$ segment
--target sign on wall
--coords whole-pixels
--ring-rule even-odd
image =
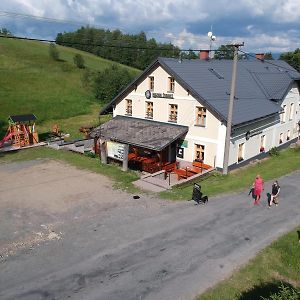
[[[124,155],[124,150],[125,146],[124,144],[108,141],[107,142],[107,156],[111,158],[113,158],[117,160],[123,161]]]
[[[177,148],[177,156],[178,158],[182,158],[183,160],[184,156],[184,148],[178,147]]]

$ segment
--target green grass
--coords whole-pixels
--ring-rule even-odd
[[[300,293],[300,251],[299,236],[300,226],[295,230],[273,242],[270,246],[263,250],[252,260],[248,264],[237,271],[229,278],[221,282],[198,297],[198,300],[244,300],[261,299],[259,296],[268,297],[278,291],[280,284],[297,289]]]
[[[270,157],[253,165],[236,170],[227,175],[223,175],[217,172],[213,173],[208,177],[202,180],[199,179],[194,181],[200,184],[204,193],[209,196],[212,196],[218,194],[242,190],[251,186],[256,175],[260,174],[266,182],[267,181],[276,178],[300,169],[300,153],[299,149],[288,149],[280,151],[279,156]],[[163,192],[159,195],[163,198],[178,200],[183,200],[190,199],[192,194],[192,183],[188,183],[177,187],[175,187],[170,191]]]
[[[83,115],[87,116],[84,121],[87,123],[88,116],[94,112],[97,105],[100,110],[100,104],[94,98],[93,92],[88,88],[84,87],[81,80],[84,71],[77,68],[73,62],[73,58],[76,53],[80,53],[83,57],[88,67],[95,71],[101,71],[105,68],[114,63],[88,53],[66,47],[58,46],[61,61],[55,61],[49,57],[49,45],[45,43],[30,41],[25,41],[6,39],[2,38],[0,41],[0,80],[1,84],[0,95],[0,139],[4,135],[7,127],[7,119],[9,115],[13,115],[30,113],[34,113],[39,118],[37,122],[39,133],[43,133],[48,124],[61,123],[66,126],[65,131],[75,131],[69,128],[69,123],[61,121]],[[123,66],[136,75],[138,75],[139,71],[129,67]],[[76,123],[76,118],[71,121]],[[78,128],[83,124],[78,124]]]
[[[137,173],[133,171],[124,172],[120,171],[120,167],[113,165],[103,165],[99,162],[99,158],[92,158],[85,155],[79,154],[73,152],[61,150],[54,150],[50,148],[46,147],[40,147],[38,148],[24,149],[19,151],[15,151],[3,154],[4,153],[0,153],[0,163],[6,163],[22,161],[26,160],[47,159],[51,159],[60,161],[65,162],[78,168],[88,170],[97,173],[105,175],[114,180],[115,187],[132,193],[140,191],[133,186],[132,182],[139,178]]]

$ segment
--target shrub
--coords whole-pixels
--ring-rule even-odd
[[[274,147],[270,149],[269,154],[271,156],[279,156],[280,153],[277,147]]]
[[[263,297],[261,297],[261,299],[266,300],[298,300],[300,296],[300,292],[296,290],[291,287],[284,286],[282,283],[280,287],[279,286],[279,291],[276,293],[267,298]]]
[[[73,58],[74,63],[78,68],[83,69],[85,68],[84,61],[84,59],[81,54],[75,54],[75,56]]]
[[[57,49],[55,44],[54,43],[50,43],[49,48],[49,54],[51,58],[57,61],[59,61],[59,53]]]

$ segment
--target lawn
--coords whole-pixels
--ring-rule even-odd
[[[277,293],[280,285],[290,288],[296,289],[300,292],[300,244],[299,242],[300,226],[288,234],[280,238],[263,250],[245,266],[236,272],[229,278],[221,282],[198,297],[198,300],[247,300],[262,299],[260,296],[267,298],[272,294]]]
[[[60,54],[60,61],[55,61],[49,57],[49,44],[32,41],[22,41],[2,38],[0,41],[0,80],[1,84],[0,95],[0,139],[4,136],[7,126],[7,119],[9,115],[33,113],[37,116],[38,120],[37,122],[39,133],[45,133],[52,125],[56,123],[63,127],[63,130],[72,134],[72,138],[79,138],[78,128],[87,124],[91,125],[96,123],[95,118],[100,108],[100,104],[94,97],[93,91],[89,88],[85,87],[82,82],[82,77],[85,71],[77,68],[72,61],[75,54],[80,53],[83,57],[88,68],[95,71],[100,71],[115,63],[78,50],[60,46],[57,46]],[[121,66],[128,69],[132,73],[138,75],[140,71],[126,66]],[[76,116],[80,116],[77,120]]]
[[[269,157],[253,165],[250,165],[232,172],[227,175],[223,175],[217,172],[213,173],[208,177],[202,180],[200,179],[193,181],[200,184],[204,193],[209,196],[241,190],[248,188],[252,185],[254,179],[257,174],[261,175],[265,181],[271,180],[300,169],[300,153],[299,149],[287,149],[280,151],[280,156]],[[175,187],[170,191],[163,192],[159,195],[163,198],[178,200],[183,200],[190,199],[192,194],[192,189],[193,187],[191,183],[187,183],[177,187]]]

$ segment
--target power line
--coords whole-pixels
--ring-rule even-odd
[[[107,31],[108,27],[101,26],[100,28],[100,25],[93,24],[86,22],[80,22],[72,20],[52,18],[34,15],[21,13],[12,12],[4,11],[0,11],[0,17],[9,17],[25,19],[32,19],[40,21],[44,21],[56,23],[60,23],[74,25],[85,26],[97,29],[102,29]],[[152,35],[156,36],[166,38],[166,36],[160,33],[154,31],[153,33],[152,31]],[[120,25],[119,28],[110,27],[109,29],[112,30],[120,30],[120,29]],[[122,29],[121,27],[121,30],[125,30],[124,28]],[[151,35],[151,32],[149,32],[149,35]]]
[[[274,66],[278,68],[283,69],[290,72],[297,72],[297,70],[292,70],[294,69],[287,68],[283,66],[275,64],[276,63],[271,62],[271,60],[267,60],[256,57],[256,56],[246,52],[242,50],[238,50],[241,52],[246,55],[256,59],[264,63],[266,63]]]
[[[209,51],[213,52],[216,51],[220,51],[218,50],[194,49],[180,49],[177,47],[172,45],[172,48],[160,47],[152,48],[148,47],[130,46],[119,45],[105,44],[88,43],[74,42],[62,41],[61,43],[64,45],[72,45],[91,46],[104,47],[115,48],[119,48],[137,50],[142,50],[163,51],[172,51],[177,50],[180,52],[187,52],[192,51],[196,52],[205,51]],[[51,43],[56,43],[56,41],[54,40],[44,39],[32,38],[24,37],[12,36],[8,36],[0,35],[0,38],[15,39],[20,40],[37,41]],[[226,51],[230,52],[232,50],[224,50],[224,52]],[[166,46],[170,46],[167,43]]]

